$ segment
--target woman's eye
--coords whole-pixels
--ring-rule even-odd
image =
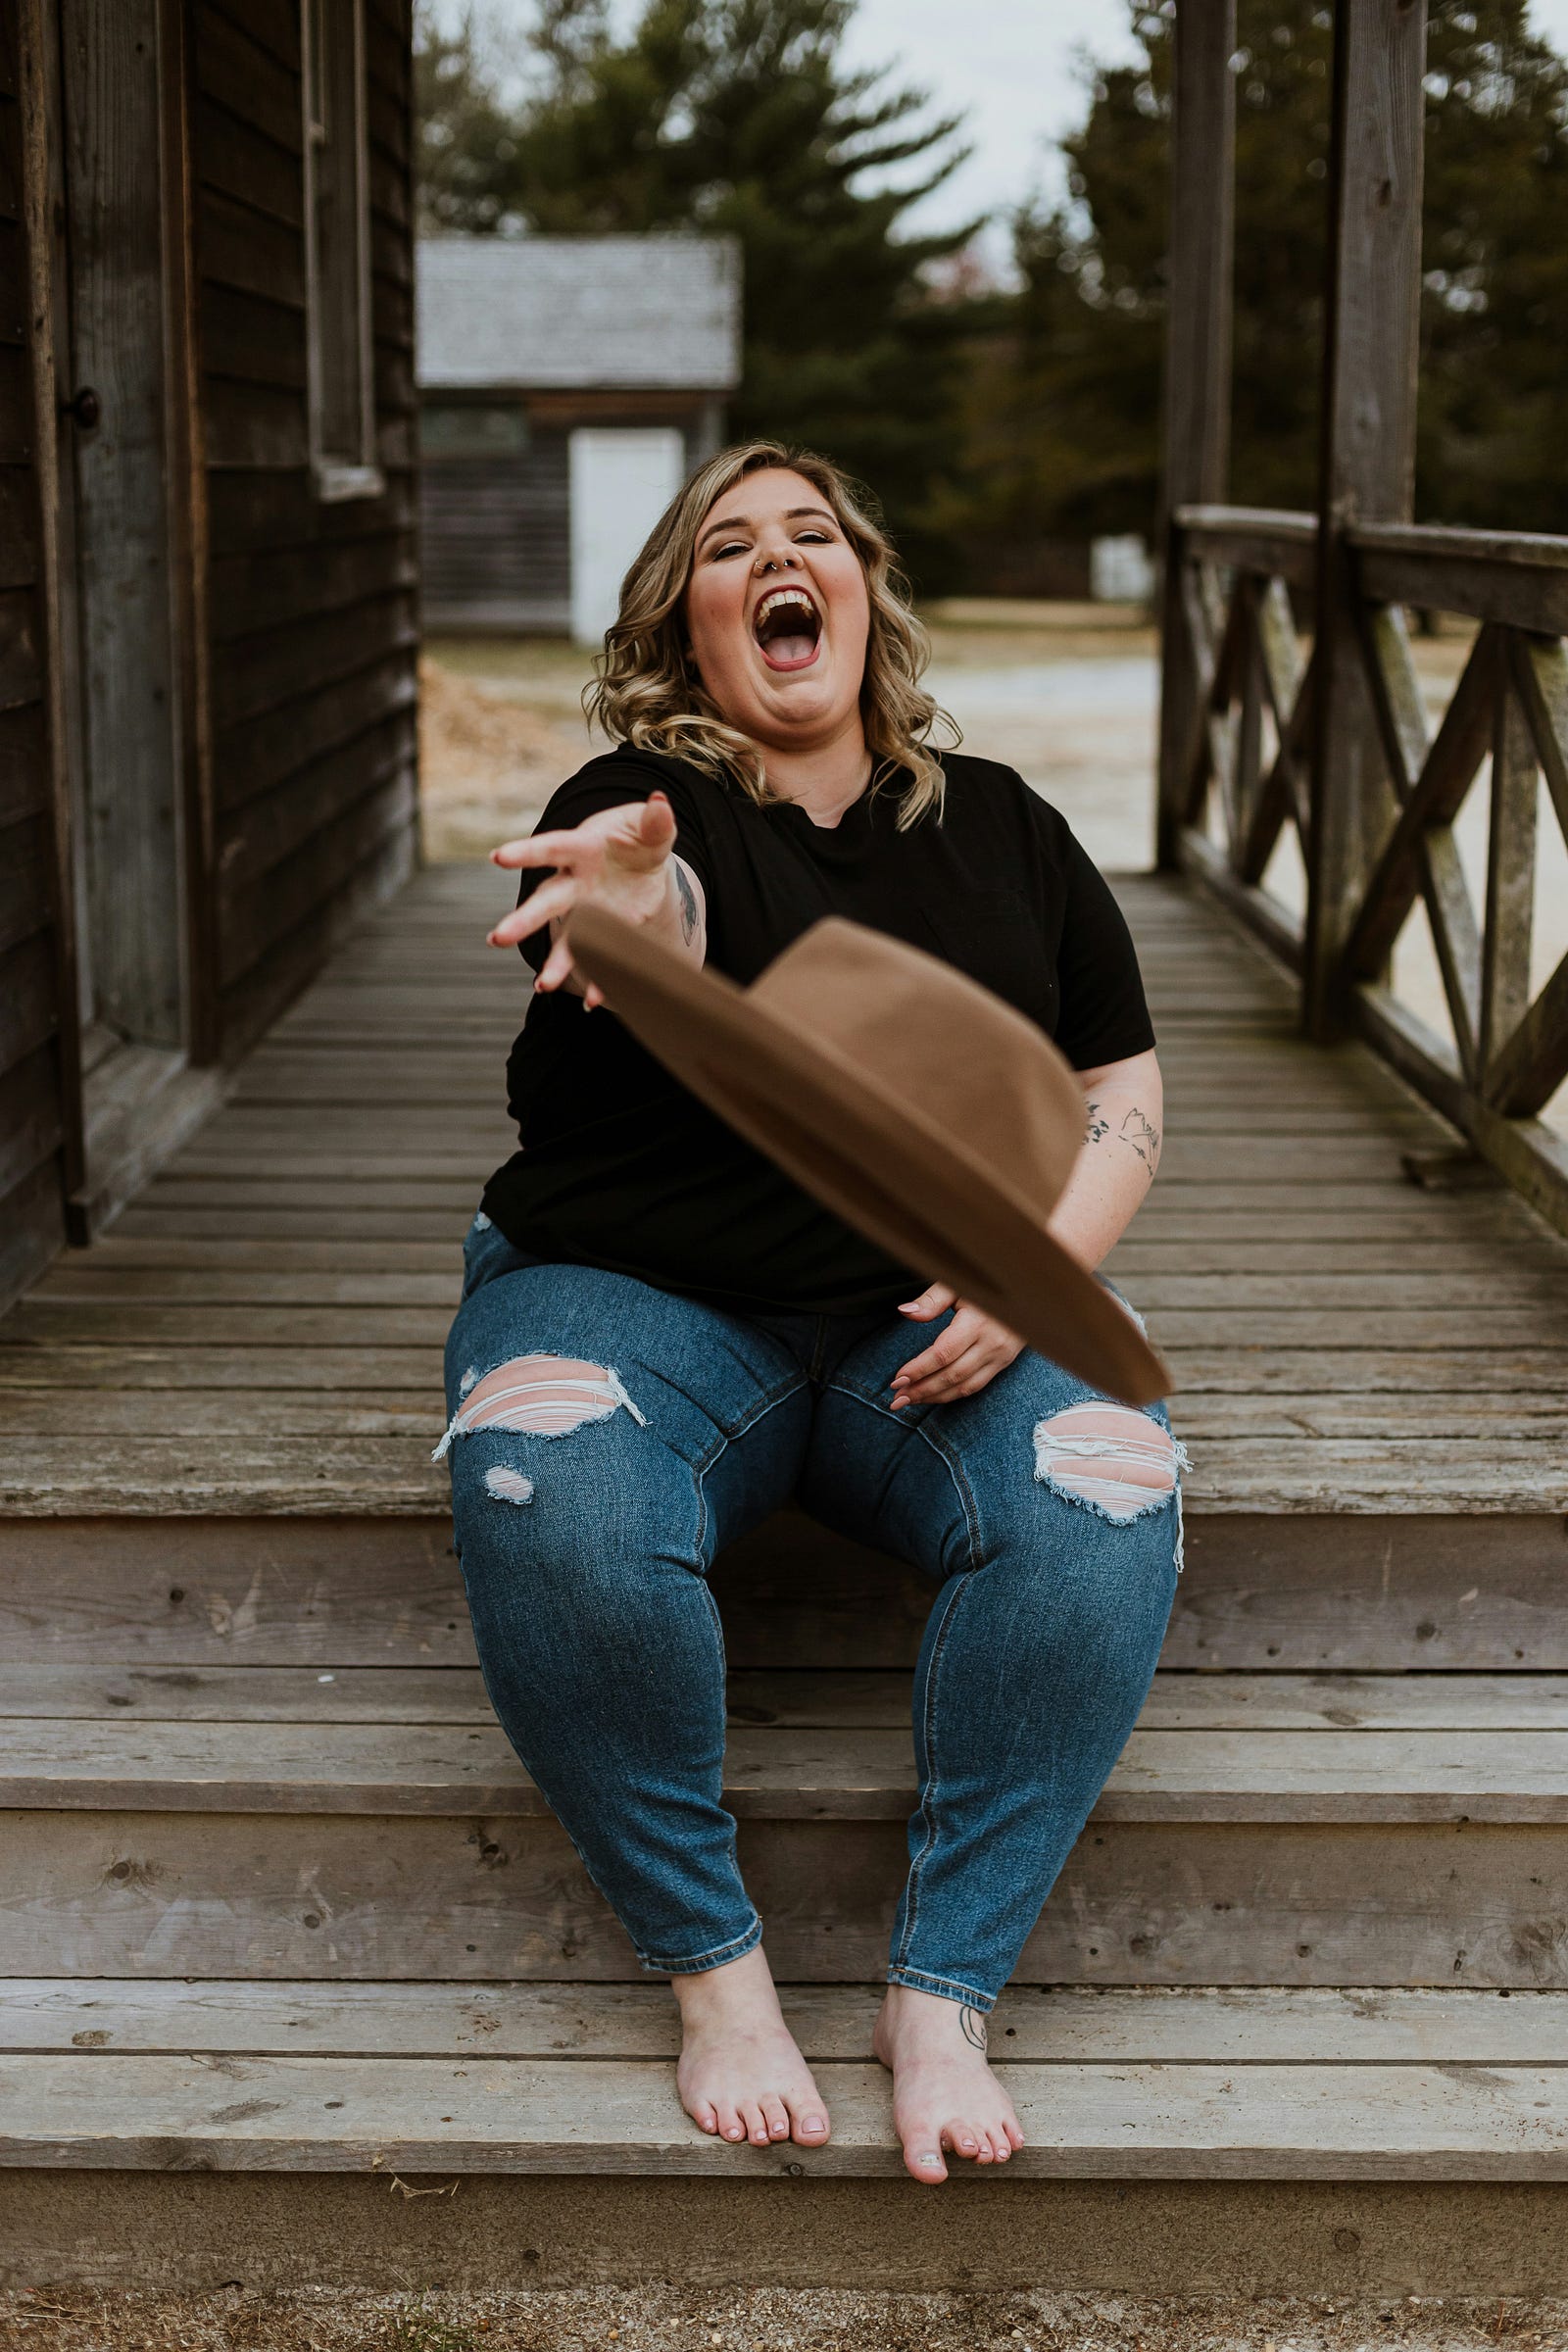
[[[814,529],[796,534],[797,544],[808,542],[822,544],[830,544],[830,538],[828,533],[819,529]]]
[[[744,543],[735,542],[723,545],[712,551],[711,560],[720,561],[733,555],[747,552]]]

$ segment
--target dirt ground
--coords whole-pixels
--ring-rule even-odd
[[[1568,2301],[1417,2299],[1343,2302],[1197,2298],[1165,2302],[1042,2293],[919,2295],[780,2288],[694,2297],[669,2287],[387,2296],[306,2290],[283,2295],[224,2293],[159,2299],[48,2289],[0,2296],[0,2346],[7,2352],[1371,2352],[1386,2345],[1401,2352],[1564,2351],[1568,2346]]]
[[[1110,867],[1147,866],[1152,855],[1152,783],[1157,673],[1153,633],[1135,608],[965,603],[936,608],[928,617],[935,655],[927,683],[961,726],[966,750],[1012,764],[1063,810],[1098,862]],[[581,715],[580,695],[590,675],[589,656],[561,640],[462,638],[430,640],[424,663],[421,749],[426,854],[437,860],[481,855],[507,834],[529,831],[551,790],[597,748]]]

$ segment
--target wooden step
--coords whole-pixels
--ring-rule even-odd
[[[130,1720],[113,1709],[104,1717],[0,1722],[0,1807],[34,1809],[415,1816],[479,1812],[502,1819],[543,1816],[549,1809],[493,1720],[480,1726],[396,1722],[197,1721]],[[1095,1808],[1092,1823],[1560,1824],[1568,1829],[1568,1678],[1564,1678],[1553,1730],[1135,1729]],[[815,1729],[739,1721],[730,1725],[724,1766],[724,1802],[737,1817],[770,1821],[905,1822],[918,1797],[909,1731],[828,1722]],[[835,1715],[830,1694],[814,1712]]]
[[[0,1722],[0,1972],[14,1974],[596,1980],[636,1976],[625,1940],[463,1668],[137,1667],[144,1702],[81,1667],[46,1663],[18,1714]],[[1358,1679],[1164,1674],[1019,1964],[1022,1982],[1537,1984],[1568,1984],[1568,1951],[1550,1892],[1568,1873],[1568,1677],[1468,1676]],[[724,1792],[742,1827],[742,1859],[778,1969],[807,1981],[879,1976],[915,1791],[904,1672],[739,1670],[733,1688]]]
[[[354,2001],[320,1985],[182,1987],[65,1986],[37,1983],[14,1988],[0,2068],[0,2163],[76,2168],[684,2175],[696,2178],[871,2178],[901,2173],[887,2079],[865,2047],[873,1997],[849,1987],[784,1997],[835,2123],[827,2147],[734,2148],[700,2132],[679,2110],[670,2064],[673,2011],[667,1995],[579,1987],[550,2002],[508,1989],[477,2002],[447,1987],[361,1987]],[[1560,2059],[1568,1997],[1433,1994],[1015,1996],[997,2012],[998,2062],[1028,2137],[1009,2172],[1021,2178],[1540,2181],[1568,2180],[1568,2132]]]
[[[245,1666],[473,1666],[476,1660],[447,1518],[373,1521],[323,1513],[318,1520],[173,1517],[18,1519],[7,1528],[0,1591],[0,1659],[96,1668]],[[1268,1673],[1568,1671],[1568,1535],[1559,1517],[1193,1514],[1163,1659],[1166,1666]],[[889,1668],[913,1664],[933,1589],[908,1567],[786,1511],[721,1557],[712,1576],[732,1664],[740,1668],[815,1667]]]

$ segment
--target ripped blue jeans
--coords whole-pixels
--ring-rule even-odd
[[[892,1411],[891,1377],[945,1327],[891,1315],[727,1314],[612,1272],[530,1259],[481,1217],[466,1237],[465,1295],[447,1346],[448,1436],[457,1542],[488,1692],[509,1737],[650,1971],[685,1975],[738,1959],[762,1936],[737,1863],[735,1824],[720,1797],[726,1718],[724,1639],[707,1574],[720,1549],[792,1498],[832,1528],[917,1565],[934,1591],[914,1680],[912,1729],[919,1802],[908,1823],[908,1870],[892,1928],[888,1981],[990,2010],[1142,1708],[1162,1641],[1180,1558],[1179,1458],[1162,1408],[1133,1414],[1028,1349],[973,1397]]]

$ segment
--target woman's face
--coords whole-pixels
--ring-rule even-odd
[[[765,748],[806,749],[832,741],[858,722],[869,624],[869,603],[862,565],[819,491],[793,469],[770,468],[751,473],[715,501],[699,529],[685,608],[691,653],[705,689],[725,721]]]

